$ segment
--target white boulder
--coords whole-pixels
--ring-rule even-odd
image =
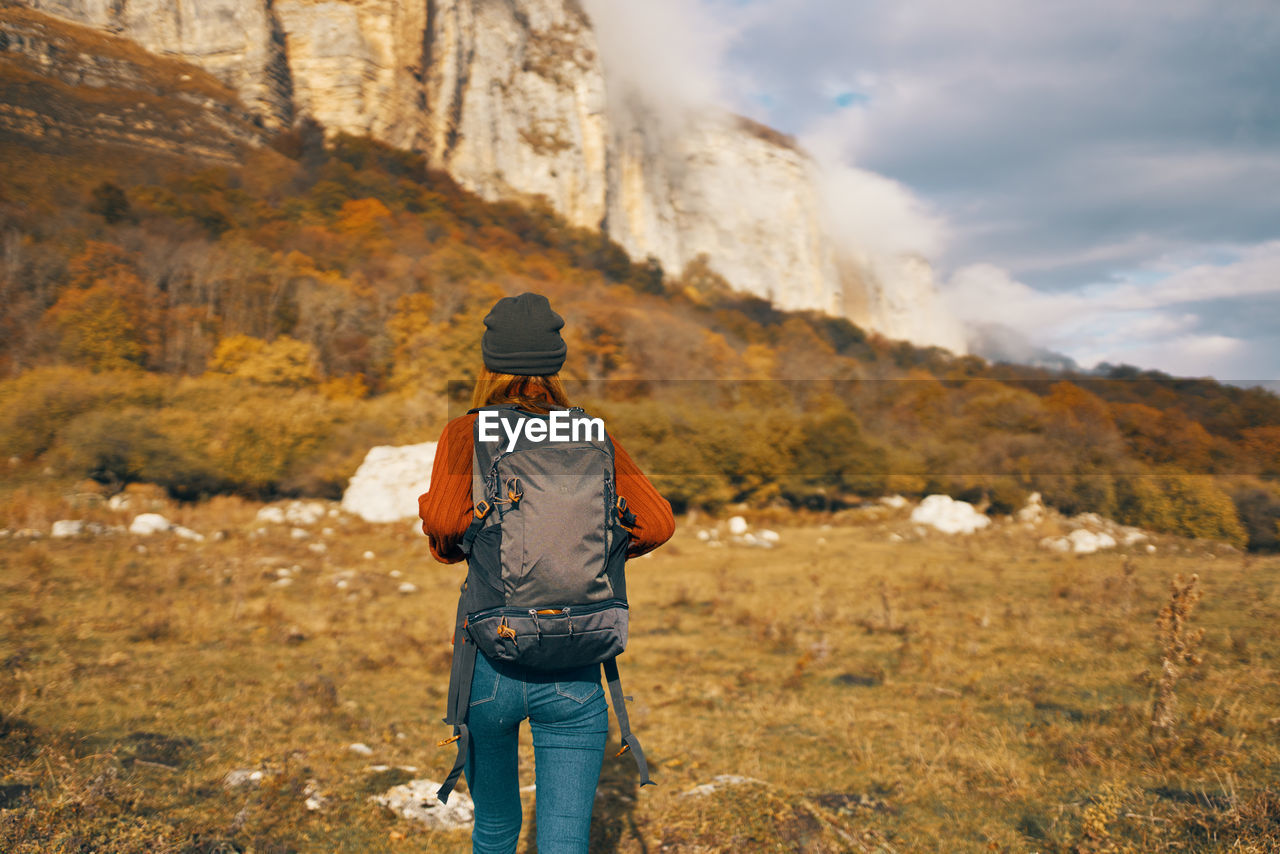
[[[1095,532],[1081,528],[1071,532],[1067,538],[1071,543],[1073,551],[1078,554],[1088,554],[1096,552],[1102,549],[1113,548],[1118,544],[1110,534],[1103,532]]]
[[[50,536],[54,538],[70,538],[80,536],[87,532],[87,528],[86,523],[82,520],[59,520],[54,522],[51,529]]]
[[[1030,525],[1038,524],[1044,520],[1045,510],[1040,492],[1033,492],[1028,498],[1026,504],[1017,512],[1016,517],[1019,522]]]
[[[748,524],[744,517],[740,516],[733,516],[728,521],[728,529],[730,533],[735,536],[743,536],[748,530]]]
[[[150,535],[169,531],[174,525],[162,515],[154,513],[143,513],[134,518],[128,529],[130,533],[137,535]]]
[[[435,796],[442,784],[428,779],[416,779],[404,784],[393,787],[381,795],[372,796],[371,799],[404,818],[421,822],[430,828],[442,830],[461,830],[470,829],[474,818],[474,804],[467,794],[456,791],[452,793],[448,805],[442,802]]]
[[[437,446],[435,441],[404,446],[381,446],[372,448],[350,482],[342,500],[342,510],[372,522],[393,522],[417,516],[417,497],[429,488],[431,471]]]
[[[283,524],[285,521],[285,510],[279,505],[268,505],[259,509],[256,515],[257,521],[265,523],[278,524]]]
[[[986,527],[990,524],[990,518],[979,512],[968,502],[954,500],[949,495],[935,494],[926,497],[911,513],[911,521],[918,524],[930,526],[944,533],[952,534],[961,533],[968,534]]]

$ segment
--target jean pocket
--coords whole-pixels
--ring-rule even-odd
[[[603,691],[599,682],[581,681],[557,681],[555,685],[556,694],[572,700],[580,704],[584,704],[593,699]]]
[[[469,707],[494,700],[497,696],[500,676],[489,662],[482,655],[477,654],[472,680]]]

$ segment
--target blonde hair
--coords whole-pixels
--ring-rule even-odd
[[[570,404],[558,373],[545,376],[532,376],[497,373],[482,367],[477,378],[472,397],[471,407],[476,408],[498,404],[511,404],[526,410],[543,414],[549,413],[549,405],[568,408]]]

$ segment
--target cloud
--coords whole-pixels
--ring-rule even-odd
[[[828,214],[829,226],[844,250],[857,254],[880,256],[914,255],[927,258],[934,257],[946,244],[948,237],[945,222],[905,186],[888,178],[820,156],[815,158],[818,182]]]
[[[1234,256],[1228,262],[1188,264],[1178,260],[1162,260],[1119,281],[1098,283],[1072,291],[1042,291],[1015,279],[1008,271],[991,264],[970,265],[954,273],[941,292],[954,313],[973,329],[975,348],[994,357],[1001,339],[990,336],[990,325],[1015,331],[1029,348],[1061,352],[1087,367],[1101,362],[1126,363],[1183,375],[1255,380],[1280,378],[1280,342],[1273,333],[1280,316],[1280,240],[1257,246],[1219,252]]]
[[[643,4],[583,0],[596,25],[613,99],[635,92],[670,114],[723,106],[793,134],[814,154],[837,237],[872,262],[901,253],[928,258],[937,266],[954,310],[971,325],[1001,326],[1025,338],[1029,353],[1055,349],[1082,362],[1123,361],[1175,372],[1280,375],[1280,341],[1266,327],[1280,325],[1280,103],[1274,96],[1280,25],[1271,0],[1195,0],[1118,4],[1105,0],[1027,4],[1018,0],[928,1],[892,4],[862,0],[652,0]]]
[[[739,29],[693,0],[646,0],[642,3],[620,2],[613,0],[584,0],[584,6],[592,21],[601,52],[611,99],[638,94],[652,107],[662,109],[690,109],[731,103],[733,88],[725,82],[729,69],[725,56]]]
[[[1280,300],[1275,284],[1280,277],[1280,102],[1274,96],[1280,49],[1280,18],[1269,0],[1247,0],[1225,5],[1209,0],[1115,4],[1105,0],[1027,4],[1014,0],[927,0],[894,4],[853,0],[704,0],[701,5],[739,27],[725,59],[730,97],[748,100],[753,117],[796,135],[826,163],[834,195],[845,234],[895,248],[916,248],[937,264],[956,309],[972,326],[998,324],[1027,337],[1027,353],[1053,348],[1089,364],[1100,359],[1201,374],[1280,376]],[[988,339],[1014,341],[1002,332]]]

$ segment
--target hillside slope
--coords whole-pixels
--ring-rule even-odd
[[[778,134],[716,111],[659,120],[657,111],[607,81],[591,23],[575,0],[515,0],[503,4],[474,0],[328,0],[221,0],[197,4],[139,0],[109,4],[91,0],[24,0],[27,6],[129,37],[151,51],[197,63],[235,89],[265,127],[284,127],[304,115],[334,131],[373,137],[426,155],[430,164],[488,200],[543,200],[575,226],[602,230],[639,262],[651,257],[675,275],[700,258],[738,290],[768,299],[781,308],[822,310],[896,337],[964,352],[964,335],[937,303],[931,269],[921,261],[869,264],[870,247],[849,245],[832,228],[813,161]]]

